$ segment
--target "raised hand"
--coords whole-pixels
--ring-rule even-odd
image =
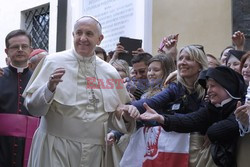
[[[170,35],[166,37],[164,37],[160,45],[160,49],[159,47],[158,52],[162,52],[165,53],[170,52],[171,49],[176,49],[177,45],[178,39],[179,34],[174,34],[176,35]]]
[[[111,60],[109,61],[111,62],[117,60],[119,58],[119,54],[121,53],[125,53],[129,51],[126,51],[122,45],[120,44],[122,43],[117,43],[116,48]]]
[[[244,50],[245,38],[245,37],[244,33],[240,32],[241,31],[236,31],[232,36],[232,40],[234,44],[235,45],[237,50]]]
[[[60,82],[64,81],[61,79],[62,77],[65,73],[65,69],[63,68],[57,68],[50,76],[48,84],[48,89],[52,92],[54,92],[56,88],[59,83]]]
[[[140,115],[140,118],[143,120],[153,120],[158,122],[159,123],[164,124],[164,117],[156,112],[156,111],[151,108],[145,103],[143,105],[146,110],[146,112],[144,112],[144,113]]]
[[[248,127],[249,123],[249,118],[248,111],[250,106],[247,103],[241,106],[241,102],[240,101],[237,103],[237,107],[234,113],[238,121],[239,120],[242,124],[243,126]]]
[[[138,48],[136,51],[132,51],[132,55],[135,56],[140,55],[138,54],[144,53],[144,50],[142,48]]]

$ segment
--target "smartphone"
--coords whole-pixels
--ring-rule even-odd
[[[129,65],[130,66],[132,66],[131,59],[133,58],[132,51],[136,51],[137,49],[142,47],[142,41],[141,39],[137,39],[125,37],[121,37],[120,36],[119,41],[124,48],[126,52],[127,53],[120,53],[119,55],[119,59],[122,59],[126,61]]]
[[[159,51],[163,51],[164,45],[165,47],[164,41],[164,37],[160,44],[159,49]]]

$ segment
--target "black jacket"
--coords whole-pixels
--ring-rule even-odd
[[[192,113],[186,114],[164,115],[165,120],[162,126],[166,131],[174,131],[184,133],[193,132],[197,132],[206,133],[212,144],[212,147],[216,146],[218,149],[218,146],[223,148],[230,147],[231,153],[226,154],[223,158],[223,164],[220,163],[221,159],[217,157],[216,158],[212,151],[213,158],[216,164],[220,166],[227,166],[225,167],[235,166],[235,152],[237,140],[239,136],[239,129],[238,124],[235,118],[234,112],[237,104],[237,100],[233,100],[221,107],[216,107],[210,103],[205,107],[198,110]]]
[[[3,67],[4,73],[4,74],[0,79],[0,113],[17,114],[29,115],[28,111],[27,110],[23,105],[23,104],[24,98],[23,100],[22,94],[32,74],[32,73],[28,68],[24,69],[23,73],[17,73],[17,69],[11,66],[8,67],[4,68]],[[24,153],[25,139],[20,137],[0,136],[0,166],[3,167],[13,167],[11,166],[22,167],[23,165],[23,157]]]

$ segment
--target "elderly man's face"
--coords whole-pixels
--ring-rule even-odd
[[[78,21],[75,26],[73,34],[74,40],[74,45],[76,52],[80,55],[85,57],[92,56],[94,53],[95,47],[100,44],[103,38],[103,35],[102,35],[98,26],[97,22],[90,18],[86,17],[79,20]]]

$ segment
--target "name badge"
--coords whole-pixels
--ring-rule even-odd
[[[172,106],[172,110],[179,110],[180,108],[180,104],[173,104]]]

